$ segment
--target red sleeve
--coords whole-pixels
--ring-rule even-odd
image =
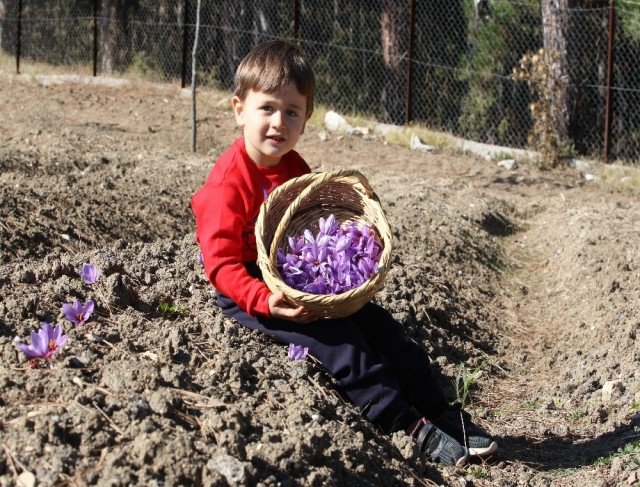
[[[243,243],[241,238],[246,212],[245,202],[238,188],[227,180],[218,182],[210,181],[193,196],[191,204],[196,220],[196,237],[202,251],[206,274],[213,285],[221,292],[230,298],[251,315],[260,314],[269,316],[268,296],[272,293],[263,282],[249,275],[243,264]]]

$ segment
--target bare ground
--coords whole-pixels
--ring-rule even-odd
[[[298,148],[315,171],[351,167],[362,170],[380,197],[395,235],[394,265],[377,299],[405,324],[409,334],[430,352],[445,387],[456,396],[455,380],[462,369],[482,372],[471,384],[471,412],[501,443],[495,456],[456,470],[416,460],[408,439],[400,434],[387,438],[360,417],[313,362],[288,362],[285,347],[244,330],[221,315],[198,262],[189,199],[204,180],[215,159],[238,134],[222,93],[200,92],[198,104],[198,152],[190,153],[190,99],[178,87],[134,82],[111,85],[75,77],[61,83],[2,73],[0,140],[0,485],[34,481],[39,485],[334,485],[603,486],[638,485],[640,476],[640,348],[637,335],[640,322],[640,210],[637,197],[605,190],[574,169],[541,172],[525,164],[509,172],[482,158],[454,152],[418,153],[377,140],[331,134],[328,142],[319,138],[319,127],[310,127]],[[44,321],[63,324],[69,340],[50,368],[31,368],[13,338],[25,339]],[[74,328],[60,313],[61,304],[76,299],[94,299],[97,309],[86,328]],[[77,275],[84,261],[96,264],[104,274],[95,286],[84,285]],[[162,303],[174,303],[182,313],[162,314]]]

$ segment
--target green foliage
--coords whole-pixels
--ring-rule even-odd
[[[171,319],[179,317],[184,317],[188,315],[188,310],[180,306],[174,301],[170,299],[167,301],[161,299],[158,305],[158,309],[162,314],[163,318]]]
[[[524,408],[522,409],[531,410],[536,410],[540,408],[541,407],[539,402],[535,401],[525,401],[522,406]]]
[[[463,408],[468,404],[472,403],[471,392],[471,388],[476,378],[480,375],[485,364],[485,362],[483,362],[471,372],[464,363],[461,363],[458,368],[458,372],[456,376],[456,388],[457,400]]]
[[[586,415],[586,413],[582,411],[573,411],[569,416],[572,420],[577,421],[585,417]]]
[[[636,2],[627,2],[623,3],[617,3],[616,13],[627,34],[633,39],[638,42],[640,42],[640,4]]]
[[[594,465],[599,466],[606,466],[610,465],[613,459],[616,458],[625,457],[631,455],[640,455],[640,440],[637,440],[630,442],[621,447],[614,453],[608,456],[603,457],[599,457],[594,463]]]
[[[539,46],[541,35],[541,20],[539,16],[539,3],[531,1],[516,5],[510,2],[490,2],[490,12],[487,16],[477,17],[471,1],[464,1],[465,11],[469,28],[468,36],[470,49],[467,54],[460,58],[458,78],[467,84],[466,95],[462,101],[459,125],[463,136],[479,141],[488,143],[524,146],[530,120],[522,114],[528,102],[529,91],[520,83],[514,83],[509,76],[512,66],[517,63],[523,52]]]
[[[480,465],[472,465],[467,468],[466,472],[466,476],[470,478],[477,479],[485,479],[489,478],[487,470]]]
[[[561,158],[561,142],[556,128],[555,117],[555,91],[562,89],[559,85],[562,81],[555,79],[551,74],[550,67],[552,63],[557,62],[557,53],[540,49],[536,52],[526,53],[522,58],[518,68],[514,68],[513,75],[514,80],[526,80],[536,97],[529,106],[534,123],[529,136],[529,143],[541,156],[540,167],[544,169],[558,166]]]

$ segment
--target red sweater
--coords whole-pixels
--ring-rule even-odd
[[[240,136],[216,162],[203,187],[193,195],[191,202],[196,221],[196,239],[200,245],[206,274],[215,288],[233,300],[250,315],[260,314],[269,316],[268,296],[272,293],[263,282],[250,276],[242,263],[257,260],[254,229],[260,207],[272,190],[289,179],[311,172],[309,166],[297,152],[292,150],[283,157],[277,166],[269,168],[257,165],[250,158],[245,149],[244,138]]]

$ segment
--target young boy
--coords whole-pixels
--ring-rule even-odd
[[[313,110],[315,82],[311,68],[295,46],[282,41],[272,41],[258,46],[244,58],[237,70],[232,102],[236,121],[244,132],[216,162],[204,185],[191,199],[196,221],[196,236],[201,248],[206,274],[216,289],[217,301],[224,314],[252,330],[258,330],[284,342],[305,346],[335,380],[343,393],[361,409],[363,415],[387,433],[403,430],[415,438],[420,453],[445,464],[463,465],[469,455],[486,455],[495,451],[497,445],[488,434],[471,423],[468,414],[448,404],[431,371],[429,358],[423,349],[407,338],[401,325],[383,308],[370,302],[350,317],[317,321],[313,314],[302,306],[295,307],[287,304],[282,293],[272,293],[262,281],[257,263],[254,226],[261,205],[275,187],[290,179],[310,172],[310,168],[294,148]]]

